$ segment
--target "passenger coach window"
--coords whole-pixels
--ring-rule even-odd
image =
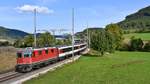
[[[41,55],[42,53],[42,51],[39,51],[38,54]]]
[[[22,57],[22,53],[17,53],[17,57],[20,58]]]
[[[45,53],[48,54],[48,50],[45,50]]]
[[[72,51],[72,48],[66,48],[61,50],[63,50],[63,52],[67,52]]]
[[[73,48],[76,49],[74,50],[78,49],[78,46]]]

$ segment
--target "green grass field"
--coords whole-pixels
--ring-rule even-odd
[[[74,63],[63,66],[65,67],[60,68],[55,71],[51,72],[49,72],[46,74],[39,77],[33,79],[24,83],[25,84],[150,84],[150,53],[142,52],[117,52],[114,54],[112,54],[101,57],[91,56],[87,55],[83,56],[77,61]]]
[[[135,36],[137,38],[141,38],[143,40],[150,40],[150,33],[132,33],[130,34],[125,34],[124,37],[129,39],[133,36]]]

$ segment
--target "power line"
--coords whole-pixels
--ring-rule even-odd
[[[55,38],[55,35],[55,34],[58,30],[58,32],[67,31],[67,29],[53,29],[45,30],[47,29],[44,29],[40,30],[36,30],[38,31],[51,32],[52,32],[53,37]],[[54,44],[52,45],[56,45],[56,41],[54,38],[54,43],[53,41]]]
[[[88,25],[88,21],[87,23],[87,48],[89,48],[89,36]]]

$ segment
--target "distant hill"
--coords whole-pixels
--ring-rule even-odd
[[[27,33],[19,30],[13,29],[11,29],[0,26],[0,40],[5,40],[12,41],[16,39],[22,38],[27,35],[29,34]]]
[[[149,6],[145,8],[144,8],[133,14],[127,16],[125,20],[118,23],[118,25],[124,29],[134,29],[145,30],[149,30],[150,28],[150,6]]]
[[[84,38],[87,34],[87,29],[83,30],[82,32],[78,32],[74,35],[77,37]],[[90,32],[97,31],[104,29],[105,28],[100,28],[96,27],[98,28],[95,27],[93,28],[88,28],[89,33]]]

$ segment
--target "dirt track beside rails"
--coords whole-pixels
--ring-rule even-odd
[[[14,67],[16,63],[16,53],[17,49],[12,47],[0,47],[0,74],[3,73],[7,72],[14,69]]]

